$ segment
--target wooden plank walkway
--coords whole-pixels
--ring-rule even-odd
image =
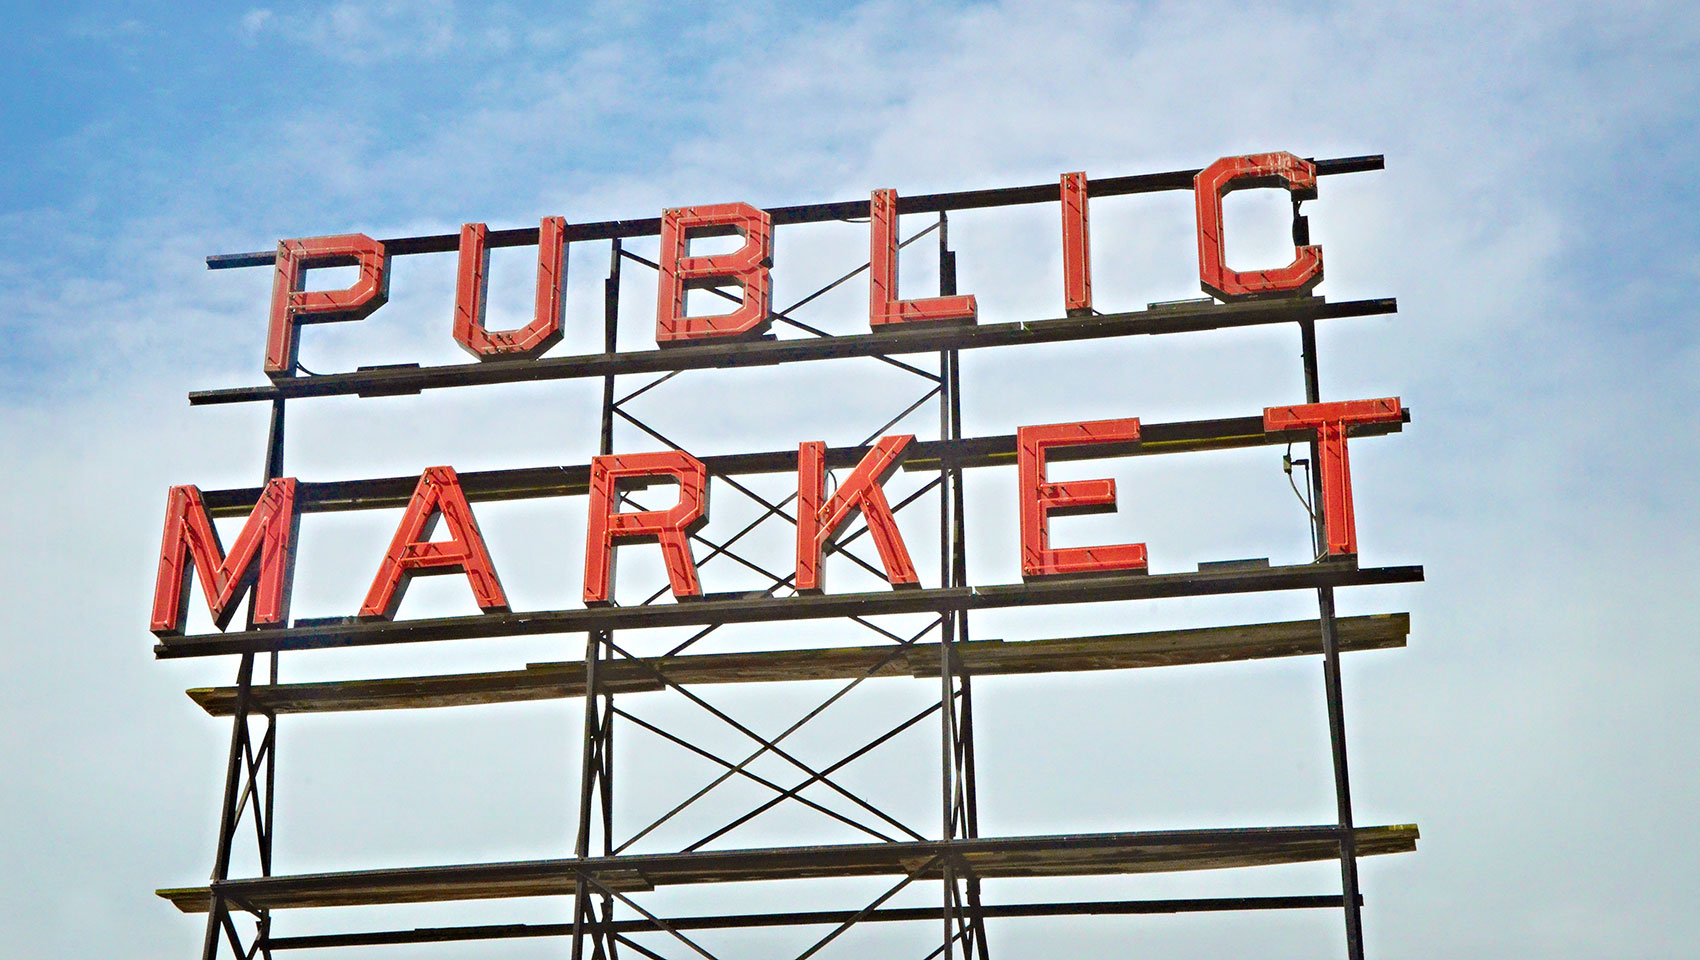
[[[965,673],[987,675],[1110,670],[1321,654],[1319,621],[1297,621],[1031,641],[978,640],[953,646]],[[442,707],[584,696],[585,674],[583,662],[529,664],[524,670],[430,676],[252,686],[253,709],[274,714]],[[659,674],[678,684],[736,683],[907,676],[937,677],[940,657],[937,643],[918,643],[904,649],[894,645],[709,654],[606,662],[600,666],[606,686],[616,692],[663,689]],[[1345,617],[1337,621],[1342,651],[1403,647],[1409,631],[1409,613]],[[235,686],[190,689],[187,694],[211,714],[224,717],[235,712]]]
[[[612,890],[637,891],[664,885],[886,875],[935,879],[943,857],[982,878],[1019,878],[1146,873],[1242,867],[1331,860],[1339,856],[1338,831],[1333,825],[1264,828],[1163,831],[754,849],[375,870],[227,880],[217,886],[234,903],[255,909],[282,909],[569,895],[579,877]],[[1413,851],[1420,834],[1416,825],[1359,827],[1355,832],[1359,856]],[[187,913],[209,910],[210,886],[157,890],[157,894]]]

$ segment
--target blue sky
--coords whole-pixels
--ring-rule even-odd
[[[195,882],[210,865],[224,731],[183,699],[181,688],[229,681],[230,663],[153,663],[144,619],[166,488],[251,485],[259,469],[261,410],[187,408],[187,390],[259,383],[267,272],[204,270],[206,254],[268,248],[281,238],[361,231],[380,237],[658,213],[665,206],[736,200],[768,205],[1052,181],[1065,170],[1103,176],[1196,167],[1222,155],[1277,149],[1318,157],[1385,153],[1386,171],[1325,179],[1308,214],[1327,256],[1329,298],[1398,296],[1400,315],[1323,328],[1325,397],[1402,396],[1417,414],[1409,431],[1354,451],[1365,562],[1427,564],[1427,584],[1350,595],[1346,612],[1412,611],[1411,648],[1348,659],[1346,680],[1361,820],[1422,824],[1419,853],[1365,863],[1371,956],[1687,957],[1696,938],[1694,844],[1681,830],[1700,786],[1700,655],[1694,648],[1699,344],[1692,290],[1700,281],[1700,17],[1690,5],[1283,4],[1247,12],[1212,3],[740,4],[472,5],[445,3],[16,6],[0,44],[0,436],[6,630],[0,655],[0,861],[8,865],[0,923],[22,956],[174,956],[195,948],[199,928],[151,896],[153,887]],[[570,769],[526,769],[527,737],[577,742],[572,710],[555,703],[285,726],[279,858],[291,870],[557,855]],[[1016,832],[1066,827],[1072,814],[1125,828],[1327,820],[1330,798],[1313,663],[1042,686],[1081,711],[1073,726],[1127,731],[1129,761],[1071,796],[1070,755],[1012,751],[989,816]],[[1255,331],[966,360],[968,433],[1094,416],[1226,417],[1297,399],[1293,343]],[[568,387],[292,407],[290,472],[313,479],[582,461],[594,429],[595,392]],[[1197,467],[1116,466],[1125,504],[1104,535],[1149,540],[1154,569],[1293,548],[1291,495],[1268,458],[1199,457]],[[824,415],[767,416],[796,397],[852,398],[893,383],[849,367],[812,381],[754,374],[696,380],[685,409],[645,406],[711,452],[772,448],[849,428]],[[1094,205],[1095,281],[1108,308],[1195,296],[1189,206],[1172,197]],[[1053,210],[952,220],[964,281],[988,320],[1039,319],[1059,313]],[[309,365],[461,359],[445,332],[452,261],[424,256],[398,267],[390,305],[365,322],[310,330]],[[1339,945],[1334,920],[1252,918],[1082,924],[1080,949],[1311,957]],[[570,601],[581,502],[479,511],[509,590],[534,608]],[[395,518],[305,523],[300,615],[339,614]],[[492,669],[575,654],[538,643],[302,659],[289,678]],[[1082,612],[1077,632],[1311,616],[1292,600]],[[862,262],[860,227],[777,238],[778,300]],[[990,475],[974,510],[986,518],[980,583],[1009,581],[1005,477]],[[1177,895],[1326,889],[1327,870],[1254,879],[1182,878]],[[567,324],[593,310],[605,247],[573,257]],[[497,261],[496,313],[514,317],[529,279],[524,253]],[[407,616],[471,612],[446,577],[410,595]],[[1020,690],[989,707],[986,730],[1024,744]],[[850,331],[859,320],[857,294],[821,303],[819,321]],[[1250,257],[1282,252],[1249,198]],[[669,770],[638,755],[632,783],[665,783]],[[1042,628],[1017,617],[987,627],[1015,640]],[[741,706],[769,719],[790,708],[758,697]],[[1023,781],[1017,756],[1058,774]],[[1173,749],[1147,731],[1193,731]],[[625,333],[645,347],[641,309]]]

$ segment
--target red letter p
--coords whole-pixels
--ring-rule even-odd
[[[362,234],[356,234],[281,241],[278,247],[264,372],[274,379],[292,377],[298,353],[297,324],[364,319],[388,300],[388,258],[383,244]],[[355,284],[343,290],[309,291],[301,289],[308,268],[355,265],[360,270]]]

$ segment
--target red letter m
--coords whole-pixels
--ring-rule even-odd
[[[234,613],[237,599],[251,586],[255,587],[251,618],[255,626],[281,626],[287,622],[296,535],[300,521],[295,510],[295,478],[269,480],[227,556],[208,516],[199,489],[192,485],[174,487],[170,490],[154,598],[151,629],[158,636],[180,635],[187,612],[190,563],[198,573],[212,617],[220,631],[226,628]]]

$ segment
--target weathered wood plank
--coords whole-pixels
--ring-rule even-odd
[[[975,641],[954,646],[964,671],[972,675],[1022,674],[1123,669],[1320,654],[1320,626],[1316,620],[1297,621],[1030,641]],[[431,676],[253,686],[253,708],[274,714],[441,707],[583,696],[584,667],[582,662],[533,664],[522,670]],[[603,666],[605,680],[616,693],[663,689],[656,671],[679,684],[734,683],[903,676],[938,676],[939,645],[878,646],[711,654],[609,662]],[[1409,631],[1408,613],[1341,618],[1338,622],[1342,650],[1385,649],[1404,645]],[[192,688],[187,694],[212,715],[227,716],[234,711],[236,687]]]
[[[1019,583],[773,597],[762,591],[651,605],[582,607],[393,621],[348,619],[296,621],[292,626],[158,638],[154,654],[163,659],[305,649],[316,649],[617,630],[762,622],[787,622],[907,614],[1224,595],[1421,582],[1425,573],[1420,565],[1363,568],[1350,558],[1279,566],[1164,573],[1122,573],[1101,577],[1059,577]]]
[[[938,857],[950,856],[983,878],[1106,875],[1231,868],[1329,860],[1339,857],[1337,829],[1326,826],[1094,834],[759,849],[427,867],[220,881],[221,892],[259,910],[564,895],[572,893],[579,875],[617,890],[641,890],[663,885],[906,874],[924,879],[938,877]],[[1359,857],[1413,851],[1420,834],[1416,825],[1359,827],[1355,832]],[[210,902],[209,886],[157,890],[183,912],[206,912]]]

